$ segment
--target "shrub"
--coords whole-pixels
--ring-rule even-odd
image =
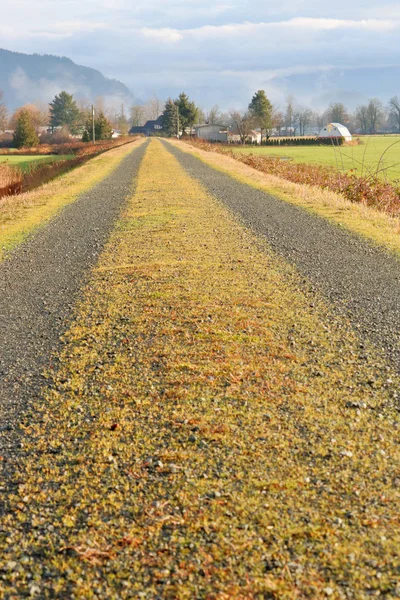
[[[323,146],[327,145],[332,146],[342,146],[345,141],[343,137],[337,138],[328,138],[306,137],[291,137],[289,138],[270,138],[262,142],[263,147],[264,146]]]
[[[57,130],[53,133],[45,133],[40,136],[40,144],[55,145],[63,144],[67,143],[71,143],[72,138],[69,130],[67,126],[63,126],[60,130]]]
[[[19,169],[9,165],[0,162],[0,197],[6,196],[13,195],[20,192],[22,188],[22,183],[23,177],[22,173]]]
[[[13,143],[16,148],[31,147],[38,145],[39,141],[31,116],[28,110],[24,109],[20,111],[13,137]]]

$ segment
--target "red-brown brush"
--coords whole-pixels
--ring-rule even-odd
[[[237,153],[223,146],[191,140],[191,143],[206,151],[221,153],[262,172],[280,177],[295,183],[315,186],[341,194],[347,199],[355,203],[359,203],[376,208],[393,216],[400,216],[400,186],[399,182],[390,183],[380,178],[378,173],[374,173],[361,177],[352,172],[342,173],[331,167],[320,166],[313,164],[305,164],[282,160],[276,157],[271,157],[248,154]]]

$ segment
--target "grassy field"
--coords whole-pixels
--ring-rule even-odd
[[[358,175],[365,174],[366,170],[375,170],[384,152],[387,151],[383,159],[383,166],[388,170],[384,172],[390,180],[400,180],[400,136],[373,136],[360,138],[363,143],[358,146],[346,146],[342,148],[337,148],[320,146],[316,147],[261,147],[235,148],[235,151],[240,152],[276,156],[291,159],[298,163],[305,163],[336,167],[344,172],[354,169]]]
[[[15,155],[17,156],[9,155],[0,155],[0,163],[6,163],[13,166],[17,166],[19,168],[23,171],[28,171],[38,163],[44,163],[42,162],[51,163],[58,161],[65,160],[72,157],[71,155],[38,156],[32,155],[34,156]]]
[[[379,359],[363,350],[347,326],[334,320],[315,293],[311,300],[290,267],[266,250],[187,174],[159,142],[152,141],[141,167],[136,189],[90,281],[59,358],[60,367],[44,401],[24,417],[25,448],[15,473],[15,486],[0,531],[0,597],[18,598],[29,594],[45,598],[174,599],[241,600],[321,598],[361,600],[372,595],[390,597],[398,579],[398,491],[394,486],[398,457],[398,414],[390,408],[389,372],[379,370]]]

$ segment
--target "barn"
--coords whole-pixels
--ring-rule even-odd
[[[321,138],[344,138],[345,141],[352,141],[352,136],[348,129],[343,125],[339,123],[331,123],[322,128],[318,137]]]
[[[228,142],[228,129],[226,126],[217,124],[206,124],[204,125],[199,125],[195,127],[195,133],[197,138],[202,139],[207,141],[218,142]]]

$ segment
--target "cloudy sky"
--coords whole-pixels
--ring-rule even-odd
[[[331,3],[308,0],[1,0],[0,47],[28,53],[48,53],[68,56],[78,63],[100,69],[105,75],[119,79],[128,85],[138,98],[146,99],[154,93],[163,98],[185,89],[199,104],[208,107],[217,102],[222,108],[234,105],[243,106],[256,89],[265,88],[275,102],[282,102],[294,77],[313,75],[313,87],[308,98],[306,89],[299,90],[303,100],[317,102],[318,88],[328,84],[329,75],[335,67],[342,75],[364,67],[400,67],[400,4],[391,1],[353,0],[337,0]],[[346,89],[358,99],[362,99],[363,90]],[[352,87],[345,75],[347,88]]]

